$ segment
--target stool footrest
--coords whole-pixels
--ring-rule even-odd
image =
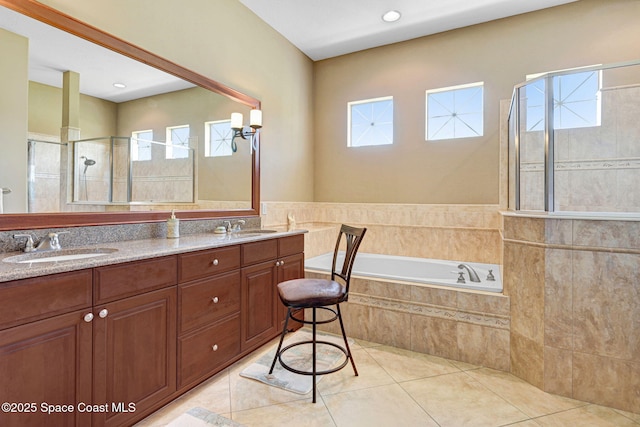
[[[339,371],[346,366],[349,360],[349,356],[347,350],[343,347],[337,344],[330,342],[317,340],[315,341],[316,345],[321,344],[332,346],[340,350],[345,356],[343,363],[336,367],[329,369],[315,372],[311,371],[301,371],[286,364],[282,359],[283,354],[288,350],[299,345],[313,344],[313,340],[305,340],[288,345],[282,349],[277,356],[283,368],[294,373],[304,375],[323,375]]]
[[[318,325],[330,323],[338,320],[338,316],[337,311],[329,307],[316,307],[317,310],[322,310],[333,313],[333,316],[325,320],[317,320],[315,321],[302,319],[295,317],[292,312],[289,317],[293,320],[303,324],[313,325],[314,323]]]

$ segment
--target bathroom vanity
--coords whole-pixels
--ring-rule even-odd
[[[304,231],[232,236],[196,235],[173,240],[158,239],[110,244],[116,251],[99,257],[55,263],[11,264],[0,260],[0,376],[4,385],[0,388],[0,401],[6,402],[0,415],[0,424],[4,426],[33,425],[120,426],[132,424],[256,349],[278,335],[284,322],[285,311],[277,295],[276,283],[304,276]]]

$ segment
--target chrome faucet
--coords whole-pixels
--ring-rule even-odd
[[[481,281],[478,275],[474,269],[469,265],[464,263],[458,265],[458,268],[462,270],[462,269],[466,269],[469,275],[470,281],[473,282],[481,282]]]
[[[64,231],[61,232],[51,232],[45,237],[41,240],[35,249],[35,251],[50,251],[61,250],[62,248],[59,241],[59,234],[66,234],[70,232]]]
[[[232,226],[231,221],[226,220],[228,221],[225,221],[227,233],[238,232],[236,231],[241,231],[241,226],[245,224],[245,220],[239,220],[234,224]]]

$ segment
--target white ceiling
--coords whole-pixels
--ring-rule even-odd
[[[139,62],[30,18],[6,8],[0,6],[0,27],[29,39],[29,80],[61,88],[63,72],[69,70],[76,72],[80,75],[80,92],[84,94],[118,103],[147,96],[193,87],[194,85]],[[118,81],[128,86],[122,90],[112,85]]]
[[[256,14],[313,60],[319,60],[467,26],[572,2],[578,0],[267,0],[238,0]],[[383,22],[380,17],[389,10],[397,10],[403,15],[399,21],[392,23]]]
[[[312,59],[319,60],[492,20],[567,3],[578,0],[267,0],[239,0]],[[0,27],[29,39],[29,79],[56,87],[62,87],[62,72],[69,70],[79,73],[81,93],[116,102],[122,102],[146,96],[193,87],[190,83],[64,32],[0,6]],[[402,18],[394,23],[386,23],[381,20],[382,13],[392,9],[400,11]],[[123,90],[112,87],[115,82],[125,83],[127,87]]]

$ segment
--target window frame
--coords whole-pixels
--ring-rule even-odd
[[[484,100],[485,96],[484,85],[484,81],[477,82],[469,83],[464,84],[425,90],[425,142],[436,142],[448,140],[457,140],[462,139],[484,137],[484,131],[485,109]],[[429,95],[447,92],[452,92],[464,90],[472,88],[480,88],[481,94],[481,99],[480,103],[481,107],[481,111],[477,113],[471,113],[480,115],[479,125],[482,127],[478,130],[473,128],[463,121],[463,123],[476,134],[474,135],[470,135],[456,136],[454,127],[454,135],[450,137],[433,138],[429,136],[429,130],[430,126],[429,122],[430,118],[429,113]],[[456,118],[459,117],[456,111],[452,111],[451,116]],[[455,105],[451,108],[455,110]],[[442,129],[444,125],[439,128]]]
[[[383,96],[385,97],[380,97],[348,102],[347,105],[347,148],[372,147],[394,145],[394,96]],[[391,142],[380,144],[364,144],[354,145],[352,140],[353,126],[352,107],[357,105],[378,103],[384,101],[391,101]],[[388,124],[388,121],[383,123]],[[373,125],[375,122],[372,122],[372,127]]]
[[[189,158],[188,151],[187,152],[187,156],[181,157],[174,157],[174,147],[180,147],[188,150],[190,148],[189,141],[190,137],[191,139],[190,125],[186,124],[187,125],[166,126],[166,145],[165,158],[168,160],[175,160],[180,159]],[[189,135],[186,141],[186,146],[182,144],[173,144],[172,131],[175,129],[183,129],[185,128],[189,130]]]
[[[602,66],[602,64],[597,64],[589,66],[564,69],[526,75],[526,81],[538,79],[546,85],[547,81],[543,76],[551,75],[553,87],[554,106],[553,110],[554,118],[554,130],[576,129],[601,126],[602,120],[602,97],[600,96],[603,85],[603,69],[594,70],[591,68]],[[564,105],[559,100],[556,106],[557,97],[555,87],[555,79],[572,75],[582,74],[584,73],[595,73],[597,76],[597,88],[595,98],[591,101],[595,102],[595,123],[591,123],[581,126],[566,126],[562,124],[562,117],[560,108]],[[536,115],[527,113],[530,108],[540,108],[544,109],[545,105],[537,105],[531,106],[527,105],[527,112],[525,116],[527,122],[524,129],[528,132],[535,132],[544,130],[544,114],[541,119],[531,127],[528,122],[529,117]],[[560,87],[561,82],[557,83]],[[543,94],[543,100],[545,95]]]
[[[148,130],[132,131],[131,134],[131,161],[148,161],[152,160],[152,149],[151,151],[152,144],[150,144],[149,151],[149,159],[140,159],[140,145],[138,144],[138,140],[145,141],[149,141],[149,142],[153,141],[153,129],[146,129]],[[149,139],[140,138],[135,135],[139,134],[143,134],[144,133],[151,133],[151,138]]]
[[[206,121],[204,124],[205,132],[205,136],[204,157],[208,158],[232,156],[233,152],[231,146],[231,142],[233,134],[233,131],[230,126],[232,121],[229,119],[218,120]],[[220,124],[222,123],[228,123],[230,132],[229,136],[228,153],[226,149],[223,154],[214,154],[217,150],[212,150],[211,129],[211,125]],[[226,137],[224,140],[226,141]]]

